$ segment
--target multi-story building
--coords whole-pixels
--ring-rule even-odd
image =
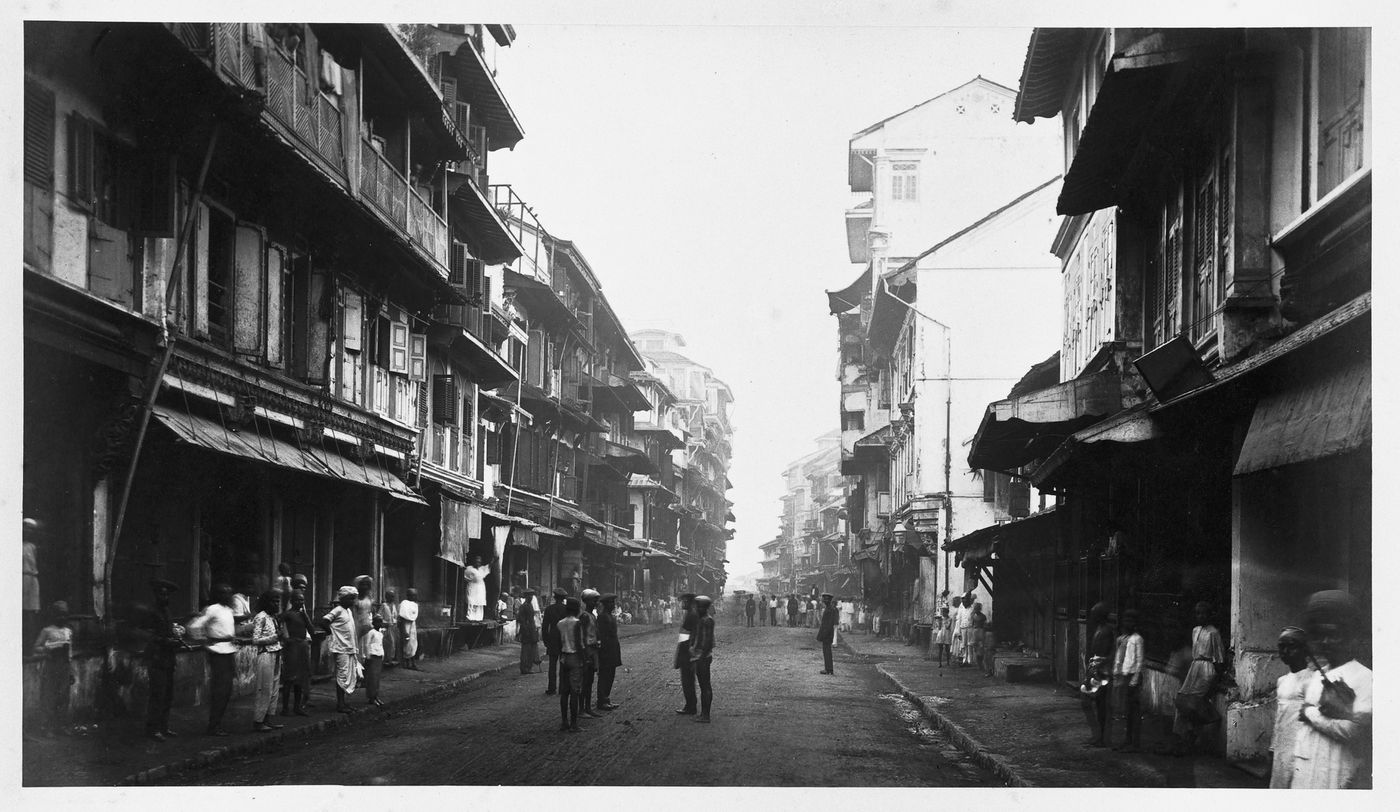
[[[815,439],[818,449],[789,464],[782,473],[786,491],[781,498],[783,510],[778,538],[760,547],[764,553],[764,580],[760,582],[761,591],[782,594],[792,593],[806,596],[828,592],[843,598],[863,599],[859,572],[852,564],[845,517],[849,495],[846,478],[841,474],[840,431],[834,430]]]
[[[682,336],[665,330],[649,329],[634,331],[630,336],[653,368],[647,370],[673,394],[679,422],[686,428],[686,446],[671,451],[671,466],[674,476],[678,518],[676,555],[687,568],[687,584],[692,591],[710,593],[717,600],[723,592],[726,575],[727,543],[735,531],[727,526],[735,520],[726,494],[732,486],[728,478],[731,453],[733,395],[728,386],[716,377],[711,370],[677,351],[686,345]]]
[[[1058,675],[1073,680],[1082,666],[1085,612],[1096,601],[1141,610],[1148,657],[1145,697],[1154,709],[1169,714],[1178,678],[1168,663],[1189,641],[1192,605],[1208,601],[1230,652],[1230,680],[1216,701],[1224,719],[1218,743],[1232,759],[1262,758],[1268,750],[1278,629],[1298,621],[1303,599],[1314,589],[1347,588],[1367,606],[1371,597],[1370,442],[1371,34],[1368,29],[1039,29],[1033,34],[1014,113],[1021,122],[1060,116],[1066,139],[1065,175],[1056,206],[1066,217],[1053,246],[1065,265],[1059,381],[992,404],[971,452],[976,465],[1022,476],[1061,497],[1053,520],[1022,535],[1054,551],[1052,643]]]
[[[865,265],[848,289],[828,293],[831,313],[838,316],[842,473],[852,477],[849,517],[860,546],[855,555],[865,574],[866,600],[901,635],[914,623],[931,621],[942,590],[981,589],[991,611],[990,588],[974,569],[953,579],[951,552],[940,565],[935,545],[996,521],[985,500],[981,471],[963,466],[958,450],[975,434],[987,400],[999,394],[1044,352],[1034,339],[1053,340],[1056,323],[1039,305],[1055,292],[1057,261],[1044,247],[1055,226],[1053,179],[1060,168],[1060,136],[1054,131],[1017,126],[1008,118],[1016,92],[979,78],[853,135],[849,152],[851,189],[860,202],[847,213],[849,257]]]
[[[43,600],[65,599],[79,617],[76,707],[92,707],[103,663],[130,658],[116,632],[126,607],[146,600],[152,576],[177,583],[176,612],[195,610],[221,581],[246,592],[268,587],[282,561],[310,579],[310,603],[323,604],[359,573],[422,593],[426,627],[446,611],[445,627],[462,616],[457,575],[436,568],[434,555],[481,542],[468,503],[481,497],[477,429],[482,394],[518,375],[500,351],[513,330],[497,297],[484,295],[485,272],[462,276],[465,266],[513,261],[522,250],[486,197],[483,165],[488,151],[520,140],[521,130],[477,53],[484,34],[508,45],[509,26],[469,26],[476,38],[421,59],[394,27],[355,24],[31,23],[26,26],[24,222],[25,348],[25,514],[43,523],[39,557]],[[182,698],[197,698],[205,661],[189,655],[178,665]],[[432,74],[454,64],[464,87],[450,100]],[[464,100],[488,114],[477,123],[448,113]],[[251,660],[239,659],[240,688],[250,681]],[[481,127],[470,145],[461,126]]]

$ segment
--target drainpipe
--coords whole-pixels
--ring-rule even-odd
[[[164,375],[173,354],[175,342],[170,334],[168,320],[162,319],[162,339],[164,346],[158,367],[148,385],[139,419],[134,446],[118,501],[116,514],[111,533],[103,569],[103,618],[110,617],[112,602],[112,576],[127,507],[155,400],[160,392]],[[169,313],[176,282],[183,271],[183,258],[192,227],[196,208],[201,198],[220,131],[220,123],[214,124],[193,192],[186,207],[185,217],[176,246],[176,254],[169,277],[166,281],[165,310]]]

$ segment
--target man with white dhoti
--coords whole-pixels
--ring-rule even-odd
[[[353,586],[342,586],[338,592],[338,605],[321,618],[321,625],[329,630],[329,649],[334,659],[337,696],[337,711],[344,713],[353,712],[348,703],[348,696],[353,693],[358,683],[361,666],[358,651],[354,607],[359,591]]]

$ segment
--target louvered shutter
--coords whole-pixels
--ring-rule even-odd
[[[363,308],[362,297],[357,293],[347,290],[344,294],[341,329],[343,348],[348,351],[358,352],[362,350]]]
[[[272,368],[281,368],[283,363],[284,289],[283,285],[286,271],[287,255],[284,249],[275,245],[269,245],[267,249],[266,344],[266,361]]]
[[[458,400],[456,384],[453,375],[433,375],[432,408],[433,422],[438,424],[454,426],[458,424]]]
[[[94,135],[91,122],[77,113],[70,113],[68,117],[68,151],[69,194],[71,203],[85,209],[91,210],[94,204],[93,161],[93,143]]]
[[[1233,226],[1233,182],[1232,151],[1228,141],[1221,151],[1219,169],[1217,179],[1218,188],[1217,199],[1217,233],[1215,237],[1218,243],[1218,263],[1216,273],[1216,285],[1215,296],[1218,307],[1223,304],[1226,278],[1232,274],[1232,243],[1231,238]]]
[[[467,252],[465,244],[454,241],[451,248],[449,271],[449,284],[462,288],[466,283]]]
[[[455,123],[465,139],[470,136],[472,123],[471,104],[459,101],[455,104]]]
[[[440,83],[443,97],[443,101],[448,110],[452,110],[456,103],[457,91],[457,82],[455,78],[445,76],[440,78]]]
[[[416,425],[420,428],[427,428],[429,421],[429,391],[426,381],[419,381],[416,388],[417,408],[417,421]]]
[[[466,282],[466,295],[473,301],[481,305],[484,286],[484,266],[479,260],[471,259],[466,262],[465,272]]]
[[[426,334],[416,333],[409,333],[408,352],[409,365],[408,374],[410,379],[421,382],[426,380],[426,368],[427,338]]]
[[[192,263],[193,319],[192,330],[197,337],[206,340],[209,336],[208,291],[210,214],[207,204],[199,202],[195,211],[196,220],[193,226],[193,254]]]
[[[526,378],[527,382],[539,387],[543,386],[545,359],[545,336],[542,330],[530,330],[528,334],[528,341],[526,349]]]
[[[1029,514],[1029,505],[1030,487],[1028,481],[1021,479],[1012,479],[1009,484],[1008,513],[1012,518],[1026,518]]]
[[[25,137],[24,152],[24,181],[50,191],[53,185],[54,156],[55,97],[52,91],[27,78],[24,85],[24,133]]]

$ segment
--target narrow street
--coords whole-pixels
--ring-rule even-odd
[[[811,629],[721,627],[714,671],[714,723],[704,726],[672,712],[681,702],[678,672],[669,667],[675,634],[665,631],[624,641],[624,663],[612,697],[622,707],[600,719],[582,719],[583,734],[559,733],[557,698],[544,695],[545,675],[502,672],[475,681],[458,696],[339,734],[324,734],[185,778],[201,784],[228,785],[294,784],[494,785],[907,786],[997,787],[996,777],[972,764],[892,689],[871,663],[858,662],[838,650],[835,677],[820,676],[820,651]]]

